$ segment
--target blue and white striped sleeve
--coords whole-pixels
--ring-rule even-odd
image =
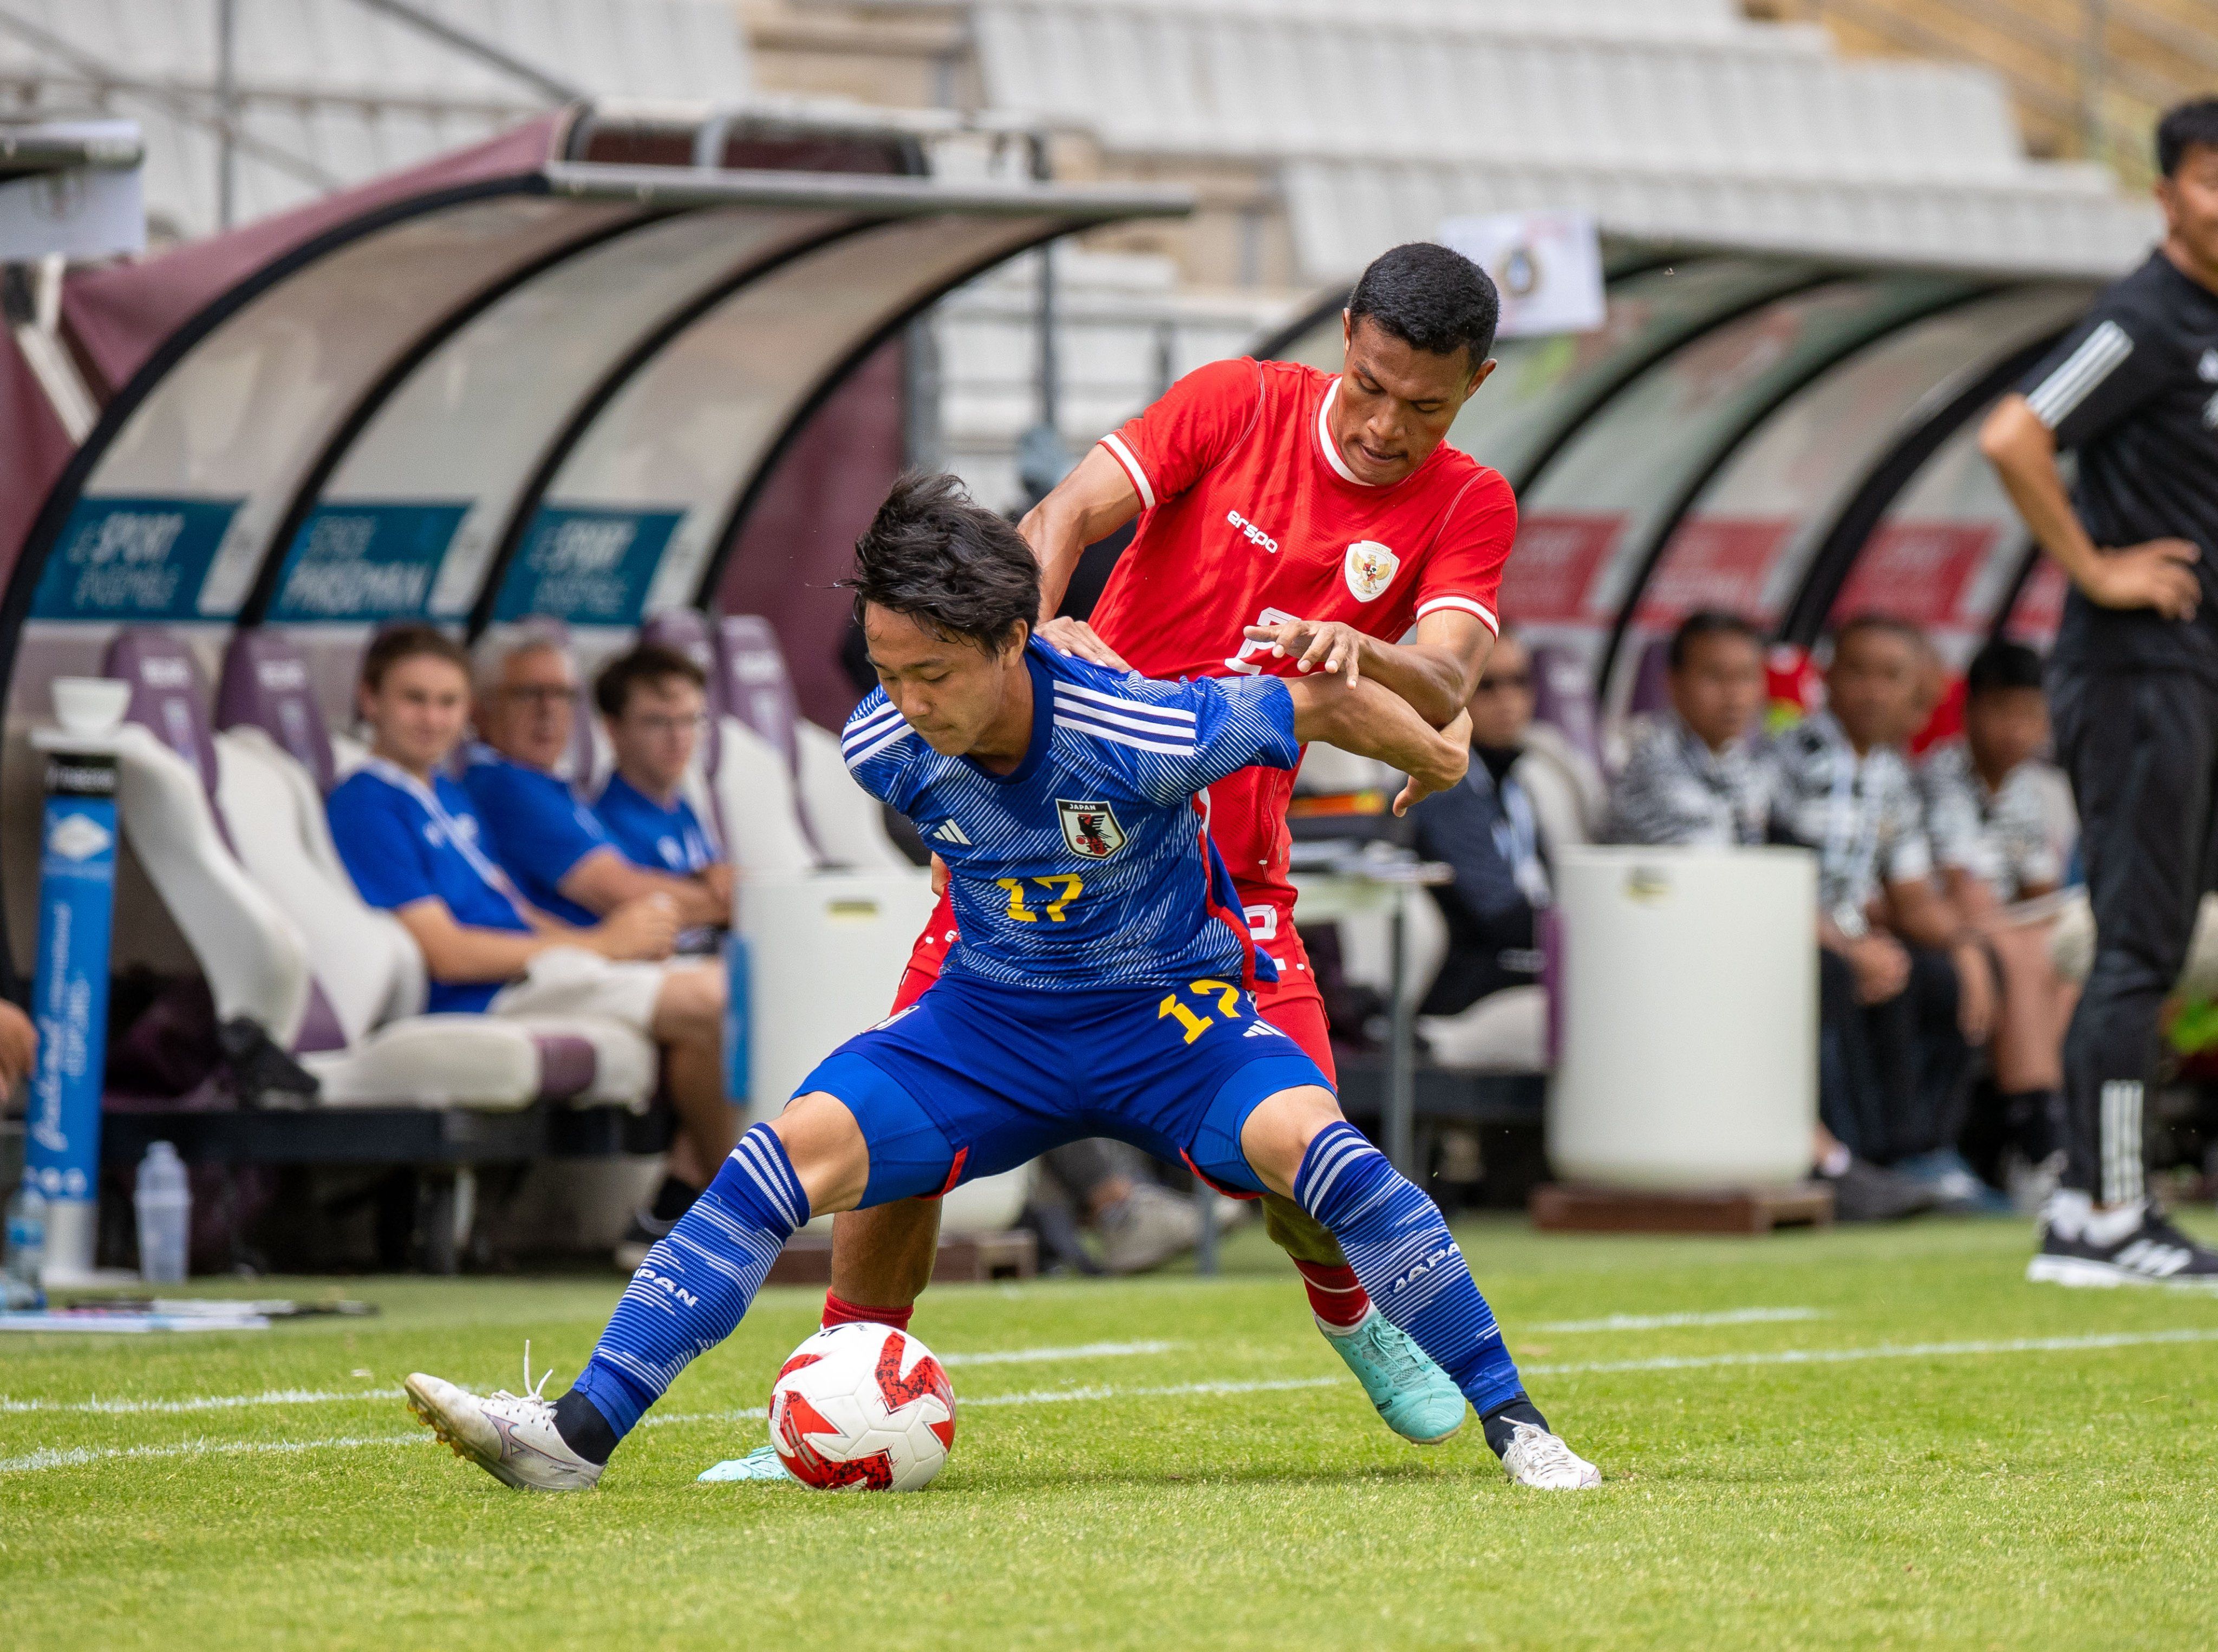
[[[1118,679],[1113,689],[1063,680],[1056,684],[1056,722],[1121,750],[1137,790],[1155,802],[1178,804],[1242,768],[1257,765],[1292,769],[1299,762],[1300,746],[1294,735],[1292,702],[1283,681],[1266,677],[1165,682],[1132,677]]]
[[[912,729],[880,690],[874,690],[851,714],[841,735],[843,756],[851,775],[868,794],[898,808],[905,807],[906,783],[917,744]]]

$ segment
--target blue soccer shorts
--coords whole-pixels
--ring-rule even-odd
[[[1072,1140],[1097,1136],[1119,1138],[1162,1160],[1185,1162],[1228,1191],[1254,1194],[1264,1191],[1239,1148],[1241,1131],[1253,1109],[1271,1094],[1304,1086],[1334,1088],[1313,1061],[1260,1014],[1239,983],[1205,979],[1179,987],[1043,992],[945,975],[909,1007],[844,1044],[809,1074],[795,1093],[828,1092],[847,1106],[863,1129],[870,1156],[863,1208],[907,1197],[942,1195],[965,1181],[1012,1169]]]

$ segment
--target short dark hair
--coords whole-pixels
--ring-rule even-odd
[[[408,623],[392,627],[375,636],[362,656],[360,676],[361,685],[373,693],[379,691],[387,671],[406,659],[420,656],[436,657],[455,665],[468,679],[471,673],[471,657],[461,643],[429,624]]]
[[[1019,625],[1035,622],[1040,604],[1039,563],[1013,523],[972,502],[959,478],[944,473],[910,472],[899,478],[857,544],[854,572],[839,584],[854,592],[854,615],[859,625],[869,604],[903,615],[942,638],[968,642],[989,653],[1006,647]]]
[[[2190,147],[2199,145],[2218,149],[2218,96],[2205,96],[2179,104],[2165,114],[2155,128],[2155,152],[2158,171],[2165,177],[2174,177]]]
[[[1857,635],[1872,633],[1893,636],[1918,650],[1927,646],[1924,634],[1917,625],[1897,616],[1876,612],[1858,614],[1836,626],[1831,634],[1833,653],[1837,659],[1843,647]]]
[[[1744,640],[1762,653],[1764,641],[1755,625],[1740,616],[1718,609],[1701,609],[1688,615],[1674,631],[1669,644],[1667,664],[1673,672],[1685,668],[1695,644],[1713,637],[1732,637]]]
[[[1966,674],[1967,699],[1976,698],[1989,693],[2030,689],[2038,691],[2043,687],[2043,665],[2040,655],[2029,647],[2006,640],[1995,640],[1982,647],[1971,661]]]
[[[1433,243],[1409,243],[1392,248],[1372,261],[1357,282],[1346,306],[1351,322],[1366,318],[1414,349],[1444,356],[1465,349],[1473,369],[1490,356],[1499,320],[1500,303],[1495,283],[1481,267],[1453,249]]]
[[[627,710],[632,693],[640,687],[679,679],[697,689],[706,689],[707,677],[700,666],[685,653],[662,645],[642,643],[610,661],[598,674],[594,684],[594,702],[602,715],[612,720],[620,719]]]

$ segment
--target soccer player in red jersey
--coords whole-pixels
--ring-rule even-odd
[[[1443,442],[1459,410],[1490,374],[1498,299],[1484,272],[1444,246],[1412,243],[1380,256],[1358,282],[1343,317],[1345,359],[1338,376],[1287,362],[1223,361],[1199,368],[1099,445],[1019,525],[1044,567],[1044,640],[1089,659],[1160,678],[1329,671],[1388,686],[1440,728],[1461,715],[1497,634],[1497,589],[1515,530],[1515,499],[1502,477]],[[1258,1008],[1329,1073],[1334,1070],[1322,1002],[1293,923],[1286,816],[1293,773],[1252,768],[1209,789],[1206,825],[1236,881],[1252,934],[1280,976],[1258,991]],[[1462,1397],[1440,1370],[1375,1311],[1332,1238],[1291,1201],[1265,1197],[1266,1228],[1301,1270],[1318,1323],[1396,1432],[1424,1444],[1445,1439],[1462,1424]],[[905,1325],[936,1253],[937,1206],[914,1200],[839,1216],[827,1324],[856,1317]],[[1087,624],[1052,616],[1083,549],[1139,517],[1140,524]],[[945,900],[914,952],[896,1007],[930,986],[957,931]]]

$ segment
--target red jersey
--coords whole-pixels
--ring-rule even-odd
[[[1143,510],[1134,540],[1118,562],[1091,621],[1097,632],[1143,675],[1159,678],[1270,671],[1292,676],[1294,662],[1242,637],[1245,627],[1296,619],[1344,622],[1381,640],[1398,641],[1423,616],[1448,608],[1469,613],[1496,632],[1499,581],[1517,528],[1515,495],[1502,475],[1444,442],[1402,482],[1379,488],[1356,481],[1330,435],[1329,415],[1339,378],[1299,362],[1236,360],[1211,363],[1182,378],[1151,407],[1101,441],[1138,492]],[[1258,768],[1245,770],[1210,789],[1209,828],[1240,889],[1258,939],[1284,963],[1293,893],[1286,872],[1292,772]]]

